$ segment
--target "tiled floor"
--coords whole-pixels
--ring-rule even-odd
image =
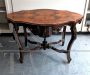
[[[10,52],[6,53],[1,51],[4,50],[18,50],[18,48],[15,42],[11,37],[0,37],[0,52],[1,50],[0,55],[0,75],[7,75],[5,74],[10,75],[90,75],[90,43],[89,45],[90,41],[90,35],[78,35],[76,40],[73,45],[71,51],[72,49],[71,54],[72,60],[70,64],[65,63],[67,62],[66,56],[65,54],[61,54],[54,51],[50,49],[45,50],[35,51],[29,53],[25,53],[24,62],[23,64],[20,64],[18,60],[19,56],[17,52],[16,53]],[[68,43],[69,38],[70,40],[70,35],[67,35],[66,38],[65,45],[64,47],[60,47],[60,45],[54,45],[59,48],[65,48],[66,50],[66,46]],[[53,41],[59,40],[60,36],[52,36],[54,37],[47,38],[48,42]],[[33,39],[38,41],[43,40],[42,38],[38,38],[37,36],[37,38],[32,36]]]

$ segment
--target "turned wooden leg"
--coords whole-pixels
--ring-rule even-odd
[[[64,26],[62,34],[62,47],[64,45],[65,39],[66,27],[67,26]]]
[[[18,29],[17,24],[14,24],[13,33],[18,46],[20,51],[20,60],[19,58],[21,64],[22,62],[23,64],[23,47],[20,41],[18,34]]]
[[[71,60],[70,54],[70,51],[73,43],[76,38],[76,25],[72,25],[71,28],[71,40],[70,40],[68,45],[67,48],[67,58],[69,64]]]
[[[24,31],[25,43],[25,48],[27,45],[27,35],[26,26],[23,26]]]

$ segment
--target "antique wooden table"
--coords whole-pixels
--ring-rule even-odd
[[[16,40],[19,47],[20,53],[20,61],[22,64],[23,60],[23,55],[24,49],[21,42],[20,41],[18,34],[18,30],[19,28],[17,27],[22,26],[23,26],[25,35],[25,43],[27,46],[27,41],[34,44],[38,44],[40,45],[39,47],[44,49],[45,50],[47,49],[45,48],[50,48],[60,53],[66,53],[67,55],[67,59],[69,63],[71,60],[70,53],[71,47],[73,43],[76,38],[76,24],[81,22],[82,18],[83,18],[80,14],[72,12],[65,10],[61,10],[45,9],[36,9],[34,10],[25,10],[11,13],[7,15],[8,21],[8,22],[13,24],[13,31],[15,39]],[[50,45],[51,44],[53,44],[51,43],[49,43],[46,41],[47,33],[48,33],[47,30],[50,26],[53,30],[53,28],[63,27],[68,26],[66,25],[70,26],[71,32],[71,38],[68,44],[67,49],[67,50],[60,49],[62,50],[60,50]],[[41,36],[40,35],[40,33],[38,32],[41,32],[44,34],[42,35],[41,35],[44,39],[45,40],[41,43],[33,41],[31,41],[27,39],[27,35],[26,28],[30,28],[29,29],[31,28],[31,31],[35,29],[36,26],[37,30],[35,31],[39,33],[37,35]],[[58,43],[57,42],[53,42],[54,45],[54,43]],[[35,48],[33,49],[35,49],[39,48],[37,47]],[[38,29],[39,26],[40,29]],[[59,40],[58,44],[60,42]]]

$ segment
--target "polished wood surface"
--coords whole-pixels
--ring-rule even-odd
[[[80,14],[72,12],[65,10],[60,10],[46,9],[38,9],[34,10],[25,10],[12,13],[11,13],[7,15],[8,20],[12,21],[16,23],[16,22],[19,23],[25,23],[29,24],[27,23],[34,25],[39,24],[37,25],[44,26],[57,26],[55,25],[59,26],[57,25],[61,26],[66,24],[71,25],[73,23],[79,23],[77,22],[81,21],[82,17]]]

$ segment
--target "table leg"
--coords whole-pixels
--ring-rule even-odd
[[[71,26],[71,38],[67,47],[67,59],[69,64],[71,60],[70,54],[70,51],[73,43],[77,36],[75,35],[77,35],[76,32],[76,25],[72,25],[74,26]]]
[[[18,34],[18,28],[17,24],[14,24],[13,33],[16,41],[19,47],[20,53],[20,59],[19,57],[20,63],[23,63],[23,47],[20,41]]]
[[[64,45],[65,39],[66,27],[67,26],[64,26],[62,34],[62,47]]]
[[[25,46],[27,46],[27,35],[26,26],[23,26],[24,32],[25,42]]]

